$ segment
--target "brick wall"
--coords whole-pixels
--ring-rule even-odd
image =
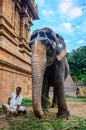
[[[82,97],[86,97],[86,86],[79,86],[80,96]]]
[[[9,68],[7,67],[2,65],[2,67],[0,69],[0,76],[1,74],[0,79],[0,96],[1,100],[0,101],[0,106],[2,103],[6,103],[8,98],[12,92],[14,92],[17,86],[20,86],[22,89],[22,95],[25,97],[31,97],[32,94],[31,81],[29,74],[28,75],[22,72],[22,73],[20,72],[19,74],[19,71],[12,68],[7,69]]]
[[[20,3],[22,1],[16,0],[18,1],[8,0],[0,0],[0,100],[0,105],[7,102],[7,100],[9,96],[16,88],[18,86],[22,87],[22,95],[25,97],[31,97],[32,93],[31,76],[31,60],[29,44],[30,33],[31,19],[31,15],[29,15],[28,10],[26,13],[26,10],[30,9],[26,6],[27,4],[27,0],[25,1],[21,0],[25,3],[24,4]]]

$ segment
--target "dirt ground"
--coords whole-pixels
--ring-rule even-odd
[[[67,102],[68,110],[70,111],[71,115],[73,115],[81,117],[86,117],[86,103],[84,102]],[[50,108],[49,111],[53,113],[55,113],[53,112],[57,113],[57,108]],[[32,107],[27,108],[28,111],[31,111],[32,109]]]
[[[70,110],[71,115],[73,115],[81,117],[86,117],[86,103],[82,102],[67,102],[68,108],[69,112]],[[57,112],[57,108],[50,108],[49,111],[52,112]]]

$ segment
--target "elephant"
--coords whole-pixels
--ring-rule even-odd
[[[57,34],[49,28],[48,27],[44,27],[46,28],[39,29],[33,32],[30,38],[30,44],[32,54],[31,55],[31,62],[32,80],[32,99],[33,111],[36,117],[41,118],[44,116],[42,107],[48,105],[49,93],[49,88],[51,85],[52,84],[54,88],[54,92],[53,105],[55,100],[56,101],[58,106],[57,118],[63,118],[65,117],[67,119],[69,117],[70,113],[67,106],[66,101],[64,89],[64,81],[66,78],[68,74],[69,68],[67,60],[65,56],[66,54],[66,46],[63,37],[58,34]]]

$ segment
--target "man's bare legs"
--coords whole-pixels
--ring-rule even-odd
[[[9,113],[6,107],[7,106],[2,105],[3,113],[4,113],[7,120]]]

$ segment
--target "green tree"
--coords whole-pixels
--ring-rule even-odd
[[[76,76],[78,79],[85,78],[86,78],[86,46],[82,46],[84,47],[81,47],[77,49],[72,51],[73,52],[67,53],[67,58],[69,63],[70,69],[70,73],[72,76]]]

